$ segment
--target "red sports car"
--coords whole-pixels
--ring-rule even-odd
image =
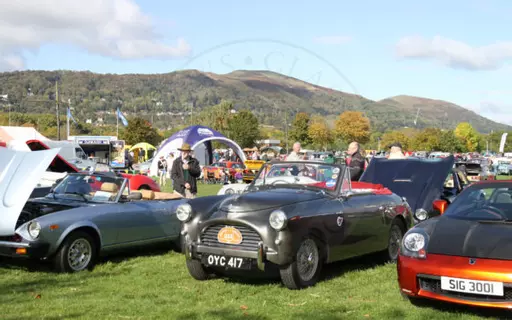
[[[467,305],[511,309],[512,305],[512,181],[495,180],[478,182],[468,187],[449,205],[441,200],[437,200],[434,205],[443,215],[427,220],[410,229],[403,238],[397,265],[399,286],[402,294],[414,301],[421,298],[425,298]]]

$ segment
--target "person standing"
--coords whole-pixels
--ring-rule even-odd
[[[161,155],[159,160],[158,163],[159,181],[160,186],[165,186],[166,184],[167,161],[165,159],[163,155]]]
[[[402,146],[401,143],[397,142],[396,142],[391,145],[390,146],[390,151],[388,159],[405,159],[406,157],[403,152]]]
[[[351,181],[358,181],[363,173],[365,166],[365,159],[362,155],[360,151],[360,146],[358,142],[351,142],[348,147],[347,152],[348,156],[346,160],[347,165],[350,171]]]
[[[300,161],[301,159],[300,155],[301,145],[299,142],[295,142],[293,145],[293,151],[286,157],[286,161]]]
[[[181,153],[181,156],[176,158],[172,166],[171,177],[173,181],[173,187],[176,192],[189,199],[195,198],[197,191],[197,179],[201,174],[201,169],[199,163],[199,161],[191,156],[191,146],[187,143],[183,143],[182,147],[178,149]]]
[[[173,164],[175,159],[174,160],[174,155],[171,151],[168,156],[166,160],[167,162],[167,179],[168,177],[171,181],[171,185],[172,187],[172,182],[171,173]]]
[[[139,158],[139,163],[141,163],[145,162],[146,159],[145,155],[146,157],[146,153],[144,149],[140,149]]]

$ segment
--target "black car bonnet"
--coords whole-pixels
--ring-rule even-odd
[[[383,185],[398,195],[406,198],[413,212],[420,208],[430,211],[432,207],[432,202],[440,196],[443,190],[445,180],[452,169],[454,164],[454,157],[450,156],[445,158],[427,159],[410,158],[402,159],[373,158],[365,171],[359,181]]]

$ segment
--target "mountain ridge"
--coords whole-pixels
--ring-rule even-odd
[[[99,114],[120,107],[128,114],[136,114],[145,117],[158,115],[154,126],[167,127],[185,121],[188,113],[196,113],[223,100],[233,101],[236,109],[247,108],[252,110],[263,124],[283,126],[283,116],[285,112],[291,117],[298,112],[307,112],[311,114],[319,114],[331,119],[348,110],[362,111],[370,118],[373,127],[377,132],[414,126],[418,128],[433,127],[452,129],[460,122],[470,122],[479,132],[486,133],[492,131],[512,131],[512,126],[498,123],[451,102],[407,95],[400,95],[374,101],[358,94],[349,93],[309,83],[299,79],[266,70],[238,70],[224,74],[220,74],[195,70],[182,70],[159,74],[101,74],[88,71],[76,71],[62,70],[54,71],[32,70],[0,73],[0,94],[8,94],[10,103],[23,112],[38,113],[47,113],[55,107],[50,103],[55,94],[55,86],[52,79],[57,74],[60,78],[59,93],[61,101],[71,100],[73,112],[81,118],[89,118],[95,121]],[[418,108],[420,112],[416,126],[414,122]],[[175,113],[181,113],[183,118],[176,118]]]

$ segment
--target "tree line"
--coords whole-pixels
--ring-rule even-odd
[[[466,122],[459,123],[452,131],[434,128],[417,129],[411,128],[382,132],[372,130],[371,121],[360,111],[345,111],[333,120],[324,116],[300,112],[292,119],[278,119],[285,124],[279,127],[261,125],[256,115],[250,109],[234,110],[234,103],[222,100],[219,104],[192,115],[190,119],[167,130],[157,130],[149,120],[138,117],[128,117],[128,127],[120,126],[119,137],[129,144],[146,142],[157,145],[164,139],[191,124],[203,125],[218,131],[239,144],[242,148],[255,146],[259,139],[281,139],[281,147],[290,146],[296,141],[301,143],[304,148],[320,150],[344,150],[351,141],[358,141],[365,149],[384,150],[393,142],[400,142],[407,151],[479,152],[487,150],[498,151],[500,140],[503,132],[495,132],[488,134],[481,134]],[[0,114],[0,125],[8,125],[10,116],[10,125],[33,127],[49,138],[57,139],[57,122],[54,114],[13,113],[9,115],[5,113]],[[116,135],[116,125],[98,126],[81,122],[75,124],[71,122],[70,135]],[[61,115],[61,139],[66,139],[66,115]],[[512,131],[507,138],[507,147],[512,141]]]

